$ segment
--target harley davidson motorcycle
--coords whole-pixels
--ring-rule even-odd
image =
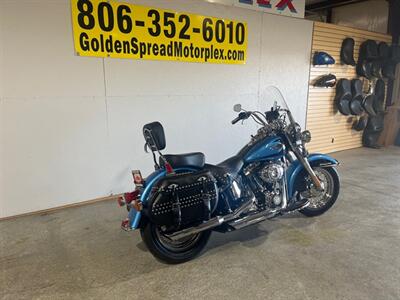
[[[225,232],[236,230],[279,216],[297,211],[309,217],[321,215],[329,209],[337,200],[340,187],[339,176],[336,168],[338,161],[324,154],[308,154],[305,144],[311,140],[310,132],[301,130],[278,89],[271,87],[264,94],[264,103],[270,108],[266,111],[252,111],[244,110],[239,103],[233,107],[238,114],[231,124],[250,119],[259,125],[258,131],[251,139],[237,154],[217,165],[205,163],[205,155],[201,153],[166,155],[161,153],[166,145],[163,127],[158,121],[144,126],[145,148],[152,152],[156,170],[144,179],[139,171],[132,171],[135,185],[135,190],[120,197],[118,201],[121,206],[126,205],[129,212],[121,226],[125,230],[139,229],[144,243],[155,257],[167,263],[180,263],[190,260],[200,253],[206,244],[212,231]]]

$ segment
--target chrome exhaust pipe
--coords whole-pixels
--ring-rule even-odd
[[[173,240],[178,240],[191,235],[199,233],[206,230],[214,228],[226,222],[236,219],[243,213],[248,210],[252,206],[253,202],[253,198],[252,198],[232,213],[224,216],[218,216],[211,219],[197,226],[184,229],[165,236]]]
[[[275,209],[277,210],[269,211],[264,211],[252,214],[244,217],[240,219],[234,220],[230,222],[228,222],[228,226],[229,225],[236,229],[240,229],[260,222],[273,217],[277,215],[280,211],[280,209]]]
[[[216,227],[220,225],[225,221],[224,217],[223,217],[218,216],[210,220],[195,227],[192,227],[175,232],[169,235],[167,235],[167,237],[173,240],[178,240],[191,235],[199,233],[208,229],[210,229]]]

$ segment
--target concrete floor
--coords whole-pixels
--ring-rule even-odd
[[[113,202],[105,202],[78,208],[67,209],[56,213],[19,218],[15,220],[0,222],[0,269],[1,273],[0,299],[166,299],[354,299],[400,299],[400,148],[393,147],[385,150],[359,149],[334,154],[341,162],[342,189],[339,200],[331,210],[321,217],[307,218],[297,213],[280,219],[276,219],[229,234],[213,234],[205,252],[195,260],[185,264],[173,266],[163,264],[155,260],[145,248],[138,232],[126,233],[119,229],[120,219],[125,218],[125,212]]]

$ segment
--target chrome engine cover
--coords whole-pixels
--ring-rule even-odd
[[[260,176],[263,181],[270,183],[275,183],[283,178],[284,174],[284,168],[282,164],[283,163],[271,163],[262,168],[260,172]]]

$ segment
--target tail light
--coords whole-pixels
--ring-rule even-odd
[[[119,196],[117,200],[119,206],[121,207],[125,205],[126,205],[126,204],[125,200],[123,196]]]

